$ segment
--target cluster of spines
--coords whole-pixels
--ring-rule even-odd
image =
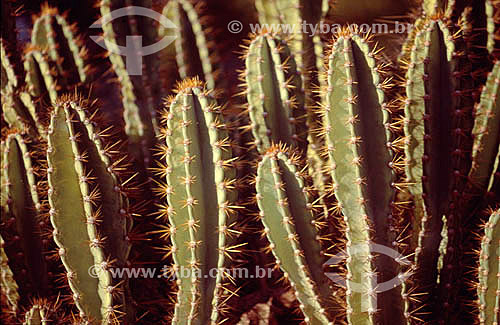
[[[372,278],[379,272],[386,281],[393,277],[407,278],[407,261],[401,256],[395,259],[379,256],[374,256],[370,250],[371,243],[383,245],[397,251],[401,248],[400,236],[396,232],[403,207],[395,202],[396,190],[404,188],[404,183],[397,183],[395,175],[402,167],[397,158],[401,141],[393,140],[392,132],[396,125],[391,119],[392,103],[386,102],[384,91],[390,86],[390,81],[382,77],[385,69],[376,61],[378,49],[369,41],[371,37],[345,30],[335,39],[326,62],[328,66],[326,77],[328,83],[323,92],[325,97],[322,108],[323,122],[321,133],[326,139],[325,155],[329,156],[329,171],[333,180],[333,191],[338,201],[337,208],[343,212],[346,224],[347,252],[349,259],[347,266],[347,318],[350,323],[366,323],[383,322],[390,318],[409,321],[412,315],[403,311],[409,297],[394,289],[386,292],[377,292],[377,288],[372,286]],[[364,292],[352,288],[351,284],[356,282],[364,287]],[[378,310],[372,305],[376,297],[383,306]]]
[[[230,246],[237,232],[234,228],[234,209],[232,192],[234,172],[230,144],[225,123],[213,91],[207,89],[204,83],[196,79],[188,79],[177,86],[177,95],[166,103],[167,109],[163,117],[167,127],[162,131],[166,144],[160,147],[162,156],[166,163],[161,162],[157,173],[166,178],[166,183],[157,190],[167,200],[162,209],[162,216],[168,218],[170,225],[168,231],[172,245],[170,250],[174,261],[174,272],[190,271],[189,277],[181,277],[177,279],[178,290],[174,316],[172,320],[174,324],[200,323],[218,323],[223,308],[224,280],[228,256],[238,250],[239,245]],[[217,277],[206,276],[211,269],[217,269]]]
[[[484,226],[484,235],[481,242],[481,248],[479,256],[478,283],[477,289],[479,313],[479,323],[482,325],[491,325],[498,324],[500,315],[500,274],[499,263],[500,255],[500,210],[492,211],[489,219]]]
[[[255,145],[260,153],[264,153],[271,147],[272,143],[283,143],[293,148],[300,149],[305,155],[307,143],[307,132],[305,125],[306,111],[304,110],[305,100],[302,79],[292,54],[286,42],[277,36],[266,32],[260,35],[254,35],[246,50],[245,57],[246,68],[240,77],[244,82],[243,87],[248,103],[247,110],[251,121],[250,126],[255,140]]]
[[[75,324],[77,323],[76,319],[68,317],[61,305],[61,301],[59,297],[52,301],[48,299],[44,298],[37,298],[33,299],[29,307],[26,311],[23,316],[19,321],[20,324],[27,325],[37,325],[60,324],[72,323]]]
[[[127,299],[127,279],[112,279],[109,267],[123,267],[130,249],[127,236],[131,226],[131,217],[127,205],[123,183],[119,183],[118,173],[120,160],[113,162],[108,158],[116,149],[115,144],[105,146],[102,142],[107,133],[94,131],[92,118],[95,112],[86,111],[90,104],[80,98],[64,98],[54,105],[48,130],[47,161],[48,198],[50,207],[49,215],[53,228],[53,237],[58,247],[58,254],[65,268],[67,281],[72,292],[72,298],[80,312],[80,317],[88,321],[100,320],[113,323],[118,321],[127,312],[126,318],[131,317]]]
[[[305,322],[313,324],[331,324],[327,315],[332,306],[333,300],[333,291],[322,269],[325,257],[320,244],[318,230],[319,224],[314,211],[318,204],[310,196],[308,186],[302,176],[308,172],[301,160],[301,155],[290,151],[281,145],[272,145],[262,159],[258,165],[255,183],[257,193],[256,200],[259,207],[259,218],[264,224],[263,234],[269,239],[269,249],[276,259],[276,266],[282,269],[285,281],[291,285],[295,292],[305,318]]]

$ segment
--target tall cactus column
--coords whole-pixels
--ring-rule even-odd
[[[278,146],[272,146],[258,165],[256,181],[257,201],[260,210],[259,217],[264,225],[264,233],[270,242],[269,247],[276,259],[276,264],[283,270],[285,278],[295,291],[305,318],[305,322],[309,324],[331,324],[328,317],[334,304],[333,290],[331,284],[323,271],[323,264],[325,260],[318,238],[318,225],[314,214],[315,204],[308,192],[306,184],[302,176],[304,172],[300,156]]]
[[[234,221],[231,190],[234,175],[230,145],[225,124],[220,109],[212,92],[204,88],[204,83],[196,79],[188,79],[177,86],[177,96],[168,103],[169,109],[163,117],[167,124],[165,132],[166,146],[163,150],[167,165],[161,173],[166,177],[166,185],[159,190],[167,199],[165,213],[171,223],[170,230],[175,271],[190,272],[188,277],[183,276],[178,278],[177,302],[173,319],[173,324],[215,324],[219,320],[223,302],[221,298],[224,293],[223,280],[224,268],[227,262],[227,255],[234,251],[230,243],[234,231],[230,229]],[[217,270],[217,276],[213,277],[213,270]]]
[[[118,167],[109,161],[106,148],[102,143],[103,133],[94,132],[91,118],[85,115],[85,102],[67,99],[54,107],[48,132],[48,145],[47,150],[50,217],[54,230],[54,239],[59,249],[59,255],[65,267],[70,289],[73,293],[73,299],[80,312],[81,317],[92,323],[117,321],[127,312],[126,318],[131,317],[129,306],[126,305],[127,279],[112,279],[109,267],[123,267],[130,249],[126,236],[131,224],[119,183],[113,170]]]
[[[373,277],[379,272],[378,284],[397,277],[403,277],[402,267],[403,261],[397,258],[380,254],[376,257],[370,250],[371,242],[397,251],[398,243],[393,228],[395,224],[397,209],[393,209],[396,192],[393,159],[393,145],[390,141],[390,119],[387,105],[384,101],[384,88],[388,85],[380,75],[381,70],[376,61],[376,50],[371,48],[369,40],[361,35],[344,30],[333,43],[328,62],[328,85],[325,93],[326,99],[323,114],[323,131],[326,137],[326,147],[330,160],[330,170],[334,183],[334,192],[347,224],[347,254],[349,258],[347,265],[347,316],[350,324],[375,324],[403,323],[407,315],[403,314],[405,298],[398,289],[385,290],[378,292]]]
[[[251,122],[251,129],[254,136],[257,149],[260,153],[264,153],[273,144],[283,143],[291,147],[300,149],[305,154],[307,143],[307,133],[305,120],[306,116],[304,91],[302,87],[302,79],[296,65],[295,59],[286,42],[275,35],[267,33],[255,35],[249,43],[245,56],[245,62],[246,68],[241,77],[244,81],[243,87],[248,101],[248,112]]]
[[[498,324],[499,318],[500,294],[499,260],[500,256],[500,210],[492,211],[490,218],[484,228],[485,232],[481,244],[481,248],[479,258],[479,267],[478,271],[479,283],[478,287],[479,305],[479,321],[481,325],[491,325]]]

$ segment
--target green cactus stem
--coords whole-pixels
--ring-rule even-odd
[[[199,78],[207,83],[208,88],[212,89],[224,86],[219,84],[218,75],[220,72],[217,67],[219,58],[215,49],[214,39],[210,36],[215,31],[210,27],[206,26],[206,23],[209,18],[202,14],[205,5],[203,1],[199,1],[195,4],[192,0],[173,0],[168,2],[163,10],[163,14],[171,20],[179,27],[176,30],[174,43],[177,63],[179,74],[182,79],[195,77]]]
[[[300,155],[286,152],[284,148],[272,146],[264,156],[258,166],[256,180],[257,202],[260,210],[259,217],[264,225],[264,232],[270,243],[269,247],[275,256],[277,265],[283,270],[285,277],[294,289],[305,317],[305,322],[309,324],[331,324],[327,316],[333,301],[333,291],[329,280],[323,271],[324,255],[319,244],[317,226],[313,211],[315,203],[308,194],[305,182],[301,175],[304,171],[300,166]]]
[[[217,323],[222,309],[223,279],[223,270],[227,262],[227,255],[238,249],[229,245],[236,232],[231,228],[234,220],[231,189],[234,175],[231,151],[225,124],[219,107],[212,91],[205,89],[205,84],[197,79],[188,79],[177,86],[177,95],[170,100],[168,110],[163,117],[167,124],[165,132],[166,145],[164,152],[167,167],[161,172],[166,178],[166,184],[158,190],[168,199],[164,211],[170,222],[171,248],[175,271],[190,270],[190,276],[177,278],[178,289],[173,324],[200,324]],[[218,269],[217,277],[207,276],[209,270]]]
[[[305,121],[304,98],[304,91],[302,87],[302,81],[293,56],[286,43],[275,35],[265,33],[260,35],[256,35],[250,42],[245,59],[246,68],[242,76],[245,81],[244,87],[248,102],[248,111],[250,118],[252,131],[258,151],[262,154],[274,144],[282,143],[294,148],[300,149],[304,153],[306,152],[307,140],[307,133]]]
[[[9,310],[14,313],[17,311],[20,298],[18,291],[19,287],[14,279],[14,275],[9,265],[9,260],[5,252],[4,247],[5,243],[1,235],[0,237],[0,277],[1,289],[2,295],[6,297],[9,306]]]
[[[498,155],[500,135],[500,61],[497,61],[489,75],[481,94],[481,99],[475,110],[475,118],[473,132],[474,141],[472,155],[473,159],[473,163],[469,178],[477,188],[485,189],[491,184],[495,169],[495,160]]]
[[[403,323],[407,316],[403,312],[403,307],[407,297],[403,297],[400,290],[393,289],[383,292],[376,292],[377,288],[372,286],[372,278],[377,270],[380,276],[379,283],[400,276],[404,276],[402,269],[404,263],[401,257],[375,256],[370,252],[371,241],[397,251],[398,245],[393,227],[396,223],[397,209],[393,208],[396,191],[393,160],[395,149],[391,142],[389,107],[385,100],[384,90],[387,86],[387,81],[380,76],[381,68],[376,62],[377,50],[370,46],[370,37],[344,30],[334,42],[328,59],[327,88],[324,93],[326,97],[323,115],[323,131],[326,137],[326,148],[330,161],[330,171],[334,184],[334,192],[347,224],[347,254],[349,258],[347,265],[348,274],[347,289],[347,319],[350,324]],[[376,308],[373,304],[375,297],[378,301]]]
[[[487,48],[488,52],[498,58],[498,50],[499,52],[498,43],[498,27],[500,20],[497,16],[500,11],[500,1],[496,0],[485,0],[486,29],[487,31]]]
[[[24,55],[24,66],[26,73],[26,84],[28,88],[28,91],[33,98],[40,98],[48,104],[57,100],[59,87],[57,83],[57,71],[45,53],[41,52],[39,48],[33,47],[27,49]],[[48,98],[44,97],[48,95]]]
[[[455,4],[455,0],[424,0],[422,4],[422,8],[423,8],[425,14],[429,17],[441,13],[448,17],[451,15],[454,9]]]
[[[64,87],[75,86],[90,81],[89,66],[86,62],[87,58],[87,51],[83,44],[83,40],[77,36],[76,26],[68,24],[65,16],[60,14],[56,8],[49,7],[48,5],[43,5],[40,16],[34,19],[31,40],[31,44],[47,54],[48,58],[55,63],[58,76],[58,84]]]
[[[37,189],[36,168],[32,161],[33,152],[28,148],[28,142],[19,134],[14,133],[8,135],[4,143],[2,174],[2,205],[2,237],[7,241],[4,248],[15,272],[15,278],[20,287],[19,289],[23,304],[27,303],[30,294],[43,295],[48,293],[47,266],[44,257],[40,224],[40,213],[41,205]]]
[[[421,290],[433,294],[438,290],[436,283],[439,282],[439,291],[445,304],[445,313],[439,304],[435,304],[436,314],[450,322],[449,317],[454,317],[454,287],[449,288],[461,270],[457,269],[461,246],[460,212],[464,204],[459,194],[464,191],[471,161],[466,153],[472,151],[472,143],[467,136],[472,128],[472,98],[468,90],[469,82],[459,63],[463,59],[454,42],[457,34],[453,35],[447,25],[437,16],[436,20],[430,20],[424,29],[417,34],[406,76],[406,84],[405,121],[404,128],[407,139],[405,145],[407,161],[406,171],[409,190],[413,197],[414,205],[414,235],[411,246],[415,247],[416,280]],[[414,311],[423,308],[419,302],[412,307]],[[422,299],[421,303],[431,306],[432,302]],[[440,244],[447,242],[447,248],[440,250]],[[421,309],[422,316],[426,313]]]
[[[6,50],[3,39],[0,39],[0,46],[1,68],[1,89],[2,95],[6,94],[11,93],[18,87],[19,81],[13,65]]]
[[[482,325],[491,325],[498,324],[499,320],[500,294],[499,264],[500,252],[500,210],[492,211],[490,218],[483,228],[485,232],[481,243],[481,247],[479,259],[479,264],[478,277],[479,283],[477,291],[479,298],[479,323]]]
[[[151,107],[149,102],[143,92],[148,86],[141,84],[143,80],[141,76],[133,75],[129,74],[123,58],[120,53],[117,46],[125,42],[120,42],[123,35],[133,35],[127,32],[130,31],[129,22],[118,19],[113,19],[111,12],[123,8],[115,8],[120,4],[112,0],[102,0],[100,3],[100,9],[102,17],[100,23],[103,30],[103,43],[100,45],[109,50],[109,56],[114,72],[117,76],[121,92],[124,111],[125,132],[129,140],[130,150],[134,157],[146,167],[149,167],[151,162],[151,156],[148,148],[152,147],[155,141],[155,129],[157,123],[155,117],[155,107]],[[121,28],[126,31],[122,34],[117,31]]]
[[[82,318],[92,322],[113,322],[122,317],[122,313],[127,313],[126,318],[130,317],[130,306],[126,305],[127,279],[113,279],[108,267],[123,267],[128,255],[130,247],[126,237],[131,225],[131,221],[123,191],[117,175],[119,167],[108,158],[115,145],[103,145],[106,133],[95,131],[91,117],[92,113],[84,100],[67,98],[56,104],[52,113],[48,134],[48,146],[47,150],[50,217],[54,230],[53,237],[59,249],[59,255],[65,267],[70,288],[73,293],[73,299],[80,312]]]

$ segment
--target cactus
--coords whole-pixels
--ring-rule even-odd
[[[54,231],[54,239],[59,249],[59,255],[64,265],[74,301],[82,317],[87,320],[112,322],[120,318],[119,306],[127,310],[126,302],[127,286],[126,281],[115,283],[108,268],[116,266],[123,267],[128,255],[130,248],[125,236],[130,229],[131,222],[126,203],[116,172],[117,167],[109,160],[108,155],[113,146],[105,146],[101,140],[106,134],[95,131],[85,101],[66,99],[56,104],[52,113],[48,134],[47,160],[48,164],[48,195],[50,207],[50,218]],[[87,234],[82,236],[76,234]]]
[[[451,15],[451,14],[454,9],[455,4],[455,0],[424,0],[422,4],[423,9],[426,15],[430,17],[440,12],[445,14],[447,16]]]
[[[303,71],[307,71],[311,69],[318,71],[322,71],[323,48],[319,35],[312,35],[311,31],[307,32],[303,29],[303,24],[310,24],[314,26],[322,20],[328,10],[328,1],[323,0],[317,1],[302,1],[298,0],[292,1],[270,1],[256,0],[255,5],[259,14],[259,21],[264,24],[277,26],[283,24],[287,24],[294,30],[288,31],[282,30],[282,32],[289,33],[291,37],[290,45],[292,52],[296,57],[299,68]]]
[[[396,225],[397,209],[393,209],[396,191],[394,171],[396,167],[394,157],[395,144],[391,143],[389,114],[390,108],[384,97],[384,89],[390,84],[379,75],[383,68],[376,63],[377,49],[372,47],[369,39],[356,33],[352,34],[346,30],[334,41],[328,60],[328,87],[325,92],[326,104],[323,114],[323,126],[330,163],[335,193],[347,223],[347,253],[350,259],[347,266],[348,272],[348,321],[353,324],[387,323],[390,319],[398,324],[406,318],[403,313],[404,299],[400,291],[394,290],[377,293],[370,278],[375,275],[375,269],[381,274],[383,279],[389,279],[399,275],[403,276],[401,258],[376,257],[370,254],[370,242],[372,237],[374,243],[397,249],[397,236],[392,229]],[[379,312],[372,302],[374,296],[379,299],[378,306],[383,306]],[[356,283],[363,288],[361,292],[352,288],[352,283]],[[372,226],[375,233],[369,234]]]
[[[35,18],[33,25],[33,29],[31,39],[31,44],[47,54],[50,61],[55,62],[57,73],[60,77],[58,85],[66,87],[73,86],[90,81],[89,71],[90,66],[86,64],[88,50],[83,45],[83,40],[78,37],[75,25],[70,26],[63,15],[60,15],[57,9],[44,5],[40,17]]]
[[[70,322],[70,319],[66,315],[61,309],[61,301],[57,299],[53,302],[47,299],[43,298],[36,298],[33,302],[29,309],[26,312],[21,322],[24,325],[38,325],[59,324],[63,324],[66,322]]]
[[[494,174],[495,160],[499,153],[500,139],[500,63],[498,60],[490,73],[481,95],[480,103],[476,106],[474,126],[472,134],[474,138],[473,150],[472,153],[473,163],[469,177],[473,181],[475,186],[482,189],[490,188],[493,182]]]
[[[498,29],[499,19],[497,18],[500,7],[500,2],[497,0],[486,0],[485,3],[486,27],[487,33],[487,49],[489,53],[498,57]]]
[[[289,50],[296,64],[296,68],[290,71],[291,75],[298,70],[302,77],[301,86],[296,86],[296,91],[304,92],[300,99],[304,101],[305,107],[304,117],[307,121],[307,127],[314,129],[319,128],[318,119],[316,112],[317,102],[321,100],[320,96],[313,91],[326,82],[320,77],[324,71],[324,48],[318,29],[314,35],[311,28],[319,28],[319,23],[323,21],[329,8],[329,4],[327,0],[311,1],[284,1],[280,0],[274,1],[255,0],[255,5],[259,14],[259,22],[264,26],[268,26],[271,30],[280,34],[282,39],[286,39],[289,46]],[[319,153],[323,140],[313,132],[309,132],[304,138],[308,140],[307,153],[311,172],[322,176],[321,170],[325,167]],[[324,189],[323,179],[319,177],[314,179],[315,183],[320,189]],[[298,107],[302,110],[302,106],[299,100]],[[250,82],[248,87],[250,91]]]
[[[176,324],[199,324],[216,323],[222,310],[223,278],[226,256],[238,248],[230,246],[230,240],[234,233],[231,227],[234,222],[231,190],[233,186],[232,158],[227,135],[226,126],[213,92],[205,88],[205,84],[197,79],[188,79],[177,86],[177,95],[169,100],[168,110],[163,117],[167,124],[164,133],[166,144],[163,148],[163,155],[167,160],[160,172],[166,179],[166,185],[159,188],[161,195],[167,199],[163,212],[170,222],[169,231],[173,245],[171,249],[174,262],[174,270],[178,271],[189,270],[191,276],[178,278],[177,302],[172,322]],[[211,269],[218,269],[216,278],[207,275]]]
[[[47,266],[45,260],[41,236],[40,215],[41,204],[37,190],[37,182],[35,174],[37,168],[32,161],[33,152],[28,149],[27,141],[20,135],[14,133],[7,136],[5,142],[2,163],[2,211],[2,236],[6,242],[4,248],[10,262],[11,268],[15,270],[14,278],[18,284],[22,299],[21,303],[26,305],[29,294],[42,295],[47,294],[48,288]]]
[[[174,0],[162,2],[147,0],[104,0],[89,10],[104,16],[90,28],[102,27],[103,34],[84,38],[89,23],[60,3],[35,10],[32,1],[21,10],[19,1],[2,1],[1,65],[2,151],[0,240],[1,244],[2,322],[7,323],[116,323],[231,324],[252,322],[260,309],[263,323],[354,324],[495,324],[498,305],[496,220],[499,214],[500,172],[498,93],[498,0],[450,1],[415,1],[414,10],[406,11],[411,1],[338,1],[327,6],[327,1],[240,0],[235,6],[216,1]],[[400,66],[382,63],[397,45],[384,50],[373,42],[382,35],[364,35],[351,26],[321,36],[300,30],[303,23],[388,22],[403,19],[416,19],[400,54]],[[224,30],[228,20],[241,20],[236,9],[255,4],[262,29],[244,42],[245,52],[239,63],[229,53],[222,62],[216,52],[223,48],[233,52],[240,36]],[[134,38],[138,49],[177,38],[160,53],[121,56],[116,49]],[[275,267],[270,279],[233,276],[227,269],[256,264]],[[242,97],[220,107],[220,98],[233,92],[218,75],[222,70],[234,79],[240,71]],[[104,96],[121,99],[121,104],[97,109],[95,100]],[[278,29],[270,30],[261,24],[295,24],[295,31]],[[332,40],[325,63],[322,59],[325,40]],[[169,94],[161,117],[155,118],[164,96]],[[327,270],[336,270],[339,281],[329,281]],[[160,269],[178,278],[173,282],[157,273]],[[160,12],[180,27],[171,30]],[[158,161],[152,161],[153,148],[159,148]],[[484,227],[482,247],[475,239]],[[128,71],[132,62],[143,74]],[[322,264],[328,256],[338,263]],[[31,14],[33,31],[26,29]],[[218,10],[228,15],[211,17]],[[108,51],[97,49],[92,39]],[[129,153],[137,163],[128,164]]]
[[[9,311],[16,313],[18,307],[18,303],[20,299],[18,291],[18,286],[16,282],[12,271],[9,265],[9,260],[5,252],[4,247],[5,243],[2,237],[0,235],[0,266],[1,278],[0,280],[2,293],[7,299],[9,307]]]
[[[177,28],[175,35],[175,49],[177,65],[179,70],[179,74],[182,79],[188,78],[197,77],[206,82],[209,89],[215,89],[220,71],[217,70],[217,53],[214,48],[214,40],[210,38],[214,31],[205,25],[206,21],[210,18],[201,14],[204,4],[202,0],[196,3],[190,0],[174,0],[168,2],[163,10],[163,14],[172,20]]]
[[[490,217],[484,228],[485,233],[481,242],[481,247],[479,259],[478,282],[477,292],[479,297],[479,307],[480,313],[479,320],[480,324],[488,325],[491,324],[497,324],[499,320],[499,289],[500,281],[498,277],[499,267],[498,259],[500,252],[499,246],[500,242],[500,225],[499,227],[500,210],[492,211]]]
[[[256,181],[257,201],[260,210],[259,217],[264,225],[264,233],[270,242],[269,248],[276,258],[276,264],[283,270],[285,279],[289,281],[295,291],[305,317],[305,322],[313,324],[330,324],[326,310],[332,309],[333,301],[333,292],[323,271],[324,256],[318,241],[317,224],[313,213],[316,203],[308,196],[306,184],[300,174],[304,172],[300,164],[300,155],[289,153],[284,149],[278,146],[271,146],[258,164]]]
[[[250,117],[252,131],[258,151],[262,153],[269,149],[273,143],[283,143],[298,148],[304,153],[307,145],[307,134],[305,127],[304,92],[302,88],[302,82],[294,58],[285,42],[274,35],[263,34],[254,36],[248,47],[245,57],[246,69],[242,76],[246,82],[242,85],[248,101],[248,112]]]
[[[146,150],[154,145],[155,137],[155,129],[157,125],[155,109],[153,106],[157,101],[148,99],[143,91],[150,91],[149,85],[145,85],[142,77],[137,75],[143,73],[140,71],[134,71],[130,74],[121,55],[118,45],[122,39],[122,35],[115,32],[115,28],[122,27],[128,36],[129,26],[125,25],[122,20],[120,24],[110,22],[113,18],[112,13],[120,3],[119,1],[106,0],[102,0],[100,4],[101,20],[92,26],[103,28],[103,38],[101,42],[97,36],[93,37],[94,41],[110,51],[109,57],[112,64],[113,70],[119,81],[124,111],[123,116],[125,123],[125,133],[128,135],[130,150],[135,158],[142,163],[145,167],[149,167],[151,163],[151,154]],[[134,62],[131,54],[128,69],[138,68],[139,65],[142,70],[143,66],[138,60],[143,58],[138,56]],[[138,45],[131,41],[130,47]],[[130,25],[138,24],[136,21]]]

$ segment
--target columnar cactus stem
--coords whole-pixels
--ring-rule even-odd
[[[487,33],[487,49],[489,53],[498,56],[498,50],[499,52],[498,43],[498,26],[499,22],[498,13],[500,10],[500,1],[496,0],[485,0],[486,27]]]
[[[479,189],[486,189],[493,180],[495,168],[494,163],[499,151],[500,139],[500,61],[497,61],[489,75],[486,83],[482,91],[480,103],[476,106],[473,133],[474,141],[472,155],[473,163],[469,178]]]
[[[301,166],[300,155],[288,153],[282,147],[272,146],[264,156],[258,166],[256,179],[257,201],[260,210],[259,217],[264,225],[264,232],[270,243],[269,247],[275,256],[277,265],[282,269],[287,279],[295,291],[305,317],[305,322],[309,324],[331,324],[327,316],[327,310],[332,308],[333,294],[331,284],[322,269],[324,261],[324,255],[319,244],[316,220],[313,212],[315,203],[308,195],[306,184],[301,175],[304,171]]]
[[[18,291],[19,288],[16,282],[12,271],[9,265],[9,260],[5,252],[4,247],[5,243],[1,235],[0,237],[0,273],[1,292],[6,298],[11,311],[14,313],[17,311],[20,298]]]
[[[213,29],[205,24],[207,17],[201,16],[201,11],[204,5],[203,1],[199,1],[195,4],[190,0],[173,0],[168,2],[163,10],[163,14],[172,20],[177,27],[175,41],[176,59],[181,79],[197,77],[206,82],[209,89],[214,89],[216,86],[218,72],[216,67],[218,58],[214,48],[213,40],[210,37],[210,32],[213,33]]]
[[[5,141],[3,156],[2,176],[2,187],[3,205],[2,222],[6,227],[2,232],[3,237],[8,241],[5,249],[7,254],[13,262],[16,262],[18,271],[24,270],[25,274],[16,273],[24,304],[27,300],[30,292],[39,295],[47,294],[48,285],[47,268],[44,258],[41,235],[39,214],[41,207],[39,196],[37,190],[37,181],[34,174],[34,167],[31,158],[32,153],[28,149],[27,144],[20,134],[10,134]]]
[[[248,110],[251,122],[251,128],[255,139],[255,143],[259,152],[263,153],[274,144],[282,143],[292,147],[300,149],[302,153],[306,153],[307,139],[307,131],[305,127],[306,110],[304,110],[305,100],[301,77],[298,71],[294,58],[285,42],[276,36],[266,33],[255,36],[250,42],[245,59],[246,69],[242,76],[245,80],[246,94],[249,105]]]
[[[479,257],[479,268],[478,273],[479,283],[477,291],[479,298],[479,323],[482,325],[491,325],[498,324],[500,318],[499,314],[500,306],[500,271],[499,267],[500,251],[500,210],[492,211],[490,218],[484,228],[485,233],[481,243],[481,249]]]
[[[178,277],[177,301],[173,320],[174,324],[214,324],[218,321],[222,302],[220,298],[223,291],[223,270],[225,266],[225,256],[237,249],[229,246],[230,238],[235,233],[231,228],[233,221],[233,208],[230,193],[233,175],[231,150],[225,124],[219,107],[213,93],[205,88],[203,83],[196,79],[189,79],[178,85],[176,97],[170,100],[169,108],[164,117],[168,125],[165,132],[166,144],[165,156],[167,168],[162,172],[166,177],[166,185],[159,190],[167,197],[168,206],[165,210],[171,225],[172,254],[176,271],[190,272],[189,277]],[[217,277],[209,276],[209,271],[217,269]]]
[[[0,39],[0,45],[1,69],[1,87],[2,95],[14,92],[13,91],[17,88],[19,83],[17,74],[15,72],[14,68],[4,45],[4,41]]]
[[[56,104],[52,113],[48,134],[48,146],[47,150],[50,217],[54,230],[54,239],[59,249],[59,254],[67,273],[67,278],[72,291],[74,300],[82,318],[92,322],[114,322],[122,316],[119,308],[128,311],[129,306],[125,306],[126,283],[115,283],[110,274],[109,267],[123,267],[130,248],[126,238],[130,223],[127,207],[122,195],[123,190],[117,182],[114,169],[118,167],[107,158],[107,153],[110,149],[102,144],[101,139],[106,134],[94,132],[91,119],[87,116],[84,108],[85,102],[66,99]]]
[[[379,293],[372,282],[375,272],[380,273],[382,282],[401,275],[402,261],[388,256],[374,256],[370,251],[371,237],[374,243],[397,250],[396,234],[391,230],[395,223],[393,204],[396,192],[393,160],[394,148],[390,141],[390,123],[387,104],[384,98],[384,90],[388,83],[380,77],[381,68],[375,61],[377,50],[369,46],[369,38],[344,30],[333,43],[328,62],[328,86],[325,93],[326,99],[323,114],[323,131],[326,136],[326,150],[329,156],[335,194],[346,221],[347,248],[348,262],[347,301],[348,305],[347,316],[350,324],[368,324],[393,322],[401,324],[407,316],[403,314],[403,298],[400,291],[394,290]],[[371,225],[375,231],[371,235]],[[378,306],[373,305],[378,298]]]
[[[416,244],[415,259],[417,269],[416,280],[420,289],[433,294],[439,289],[446,307],[441,316],[449,321],[450,317],[455,317],[453,295],[451,284],[461,271],[458,264],[461,241],[461,210],[464,204],[460,197],[465,188],[467,174],[470,168],[470,162],[467,153],[471,151],[472,145],[467,136],[471,130],[472,108],[468,81],[460,69],[459,63],[460,55],[454,43],[456,35],[452,34],[445,23],[439,20],[430,20],[422,31],[418,33],[407,73],[405,116],[406,153],[408,161],[407,172],[410,192],[413,196],[415,207],[415,235],[412,246]],[[435,305],[436,310],[442,310],[442,306]],[[414,310],[422,308],[414,306]]]
[[[290,32],[291,40],[290,46],[296,58],[299,68],[303,71],[307,71],[311,69],[322,71],[323,49],[319,35],[313,35],[311,31],[304,29],[304,23],[309,24],[316,27],[319,22],[323,19],[329,8],[328,1],[323,0],[317,1],[291,0],[279,0],[273,1],[257,0],[255,3],[259,16],[259,21],[263,24],[274,25],[275,28],[281,24],[288,24],[290,28],[295,28],[291,31],[282,31],[285,32]],[[309,29],[309,25],[305,26]]]
[[[29,92],[32,97],[37,98],[48,95],[50,102],[56,102],[58,95],[57,91],[59,87],[55,78],[57,74],[52,62],[50,62],[46,54],[45,54],[36,48],[29,48],[24,55],[24,66],[26,73],[26,83]]]
[[[56,8],[52,8],[47,5],[43,5],[41,15],[34,20],[31,38],[31,44],[47,54],[50,60],[55,63],[59,77],[58,79],[60,86],[75,86],[89,81],[89,67],[85,61],[87,58],[87,51],[83,44],[83,40],[76,36],[76,26],[68,24],[65,17],[59,13]]]
[[[142,94],[143,84],[135,85],[128,71],[123,58],[119,52],[117,47],[119,43],[121,34],[116,34],[114,25],[111,21],[113,17],[111,11],[121,8],[114,8],[117,4],[112,0],[102,0],[100,6],[104,43],[105,47],[109,50],[109,56],[114,71],[118,77],[122,98],[122,102],[124,110],[125,132],[128,136],[129,140],[130,150],[133,154],[135,158],[141,161],[145,167],[150,167],[151,159],[148,149],[153,146],[155,138],[155,128],[156,124],[155,117],[154,108],[147,106],[146,100]],[[128,25],[120,24],[128,30]]]
[[[452,14],[455,4],[455,0],[424,0],[422,4],[423,9],[425,13],[429,17],[439,13],[444,13],[446,17]]]

